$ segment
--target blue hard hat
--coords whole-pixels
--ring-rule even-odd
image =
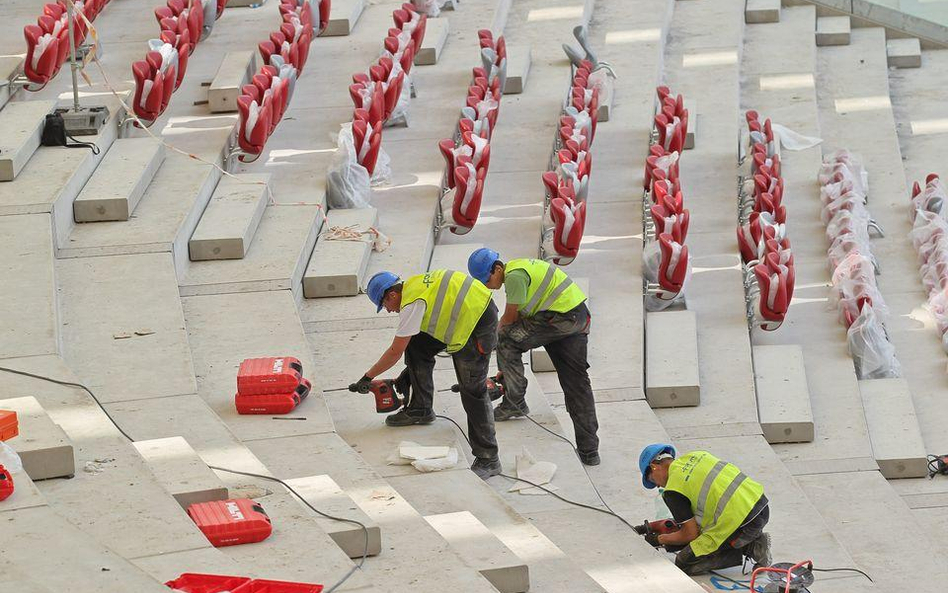
[[[468,262],[468,271],[471,276],[485,284],[489,279],[494,263],[500,260],[499,253],[489,248],[483,247],[474,251],[470,256]]]
[[[400,278],[394,273],[384,271],[375,274],[368,282],[366,290],[367,295],[370,299],[377,307],[377,312],[381,312],[383,299],[386,291],[400,282]]]
[[[644,487],[648,489],[654,489],[658,485],[647,478],[648,472],[648,467],[653,460],[659,455],[663,453],[667,453],[676,456],[676,450],[671,444],[654,443],[645,447],[640,454],[639,462],[639,466],[642,476],[642,482]]]

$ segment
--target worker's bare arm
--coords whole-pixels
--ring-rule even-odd
[[[400,360],[406,349],[412,336],[406,336],[404,337],[395,337],[392,343],[386,350],[375,364],[365,373],[367,377],[374,378],[388,370]]]
[[[503,327],[507,325],[511,324],[519,320],[519,314],[517,305],[507,304],[504,312],[499,322],[499,327]]]
[[[681,524],[681,529],[675,532],[658,535],[658,542],[663,545],[685,545],[696,539],[700,534],[700,530],[696,520],[693,518]]]

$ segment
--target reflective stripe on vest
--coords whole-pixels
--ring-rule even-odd
[[[401,306],[405,306],[420,299],[425,301],[426,309],[422,321],[422,331],[445,343],[449,354],[458,351],[466,344],[477,323],[490,302],[491,296],[488,288],[463,273],[449,270],[434,270],[425,274],[413,276],[405,280],[402,291]]]
[[[522,270],[528,274],[530,281],[527,292],[526,304],[520,305],[519,309],[525,316],[531,316],[546,310],[563,313],[571,310],[586,300],[586,296],[578,286],[559,268],[541,260],[531,259],[516,259],[506,263],[505,272],[510,272],[516,270]]]
[[[696,556],[706,555],[718,549],[723,542],[741,526],[763,493],[762,486],[745,475],[734,465],[718,459],[706,451],[694,451],[675,459],[669,467],[669,477],[665,489],[677,492],[688,498],[702,533],[690,544]]]

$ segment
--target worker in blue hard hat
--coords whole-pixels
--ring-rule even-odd
[[[574,425],[578,454],[585,465],[598,465],[600,461],[598,450],[598,425],[594,398],[588,373],[587,348],[591,317],[583,291],[560,269],[547,262],[537,259],[513,259],[505,264],[495,250],[480,247],[468,259],[468,272],[494,291],[504,286],[507,306],[500,320],[497,361],[506,391],[503,401],[494,410],[494,421],[504,421],[529,414],[529,408],[525,400],[527,384],[522,359],[523,353],[535,348],[544,347],[552,362],[563,390],[566,406]]]
[[[639,460],[643,486],[648,489],[662,488],[662,498],[680,529],[674,532],[648,535],[646,539],[656,547],[664,546],[667,551],[676,552],[676,565],[687,574],[694,575],[742,564],[744,556],[753,560],[756,567],[771,565],[770,536],[763,531],[769,519],[769,503],[762,486],[742,473],[739,468],[704,451],[696,450],[677,457],[673,445],[656,443],[643,448]]]
[[[385,419],[388,426],[405,426],[431,423],[436,419],[433,409],[435,356],[445,350],[452,355],[462,403],[468,418],[468,434],[475,459],[471,469],[483,479],[499,474],[501,470],[490,402],[486,384],[491,351],[496,347],[498,312],[486,287],[461,272],[449,270],[434,270],[402,280],[392,272],[380,272],[370,279],[365,292],[379,310],[399,313],[399,322],[392,343],[379,359],[350,389],[366,392],[372,380],[395,365],[403,355],[411,383],[411,396],[406,407]]]

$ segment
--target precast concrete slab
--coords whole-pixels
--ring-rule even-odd
[[[294,296],[287,290],[187,297],[182,300],[197,380],[197,392],[237,437],[243,441],[333,431],[333,423],[321,394],[322,389],[327,386],[320,367],[315,366],[296,311]],[[270,415],[239,415],[234,404],[237,371],[243,359],[267,356],[296,356],[302,363],[304,376],[313,382],[312,392],[290,415],[303,420],[281,422],[272,420]]]
[[[365,7],[365,0],[338,0],[332,3],[330,13],[328,25],[320,35],[324,37],[337,36],[347,36],[351,34]]]
[[[334,209],[329,212],[321,238],[317,242],[303,277],[303,297],[314,298],[358,295],[361,289],[375,237],[371,230],[378,225],[378,211],[374,208],[363,208],[359,209]],[[334,236],[334,229],[359,233],[358,239],[345,236]]]
[[[355,559],[364,556],[376,556],[381,553],[382,538],[379,526],[367,516],[329,475],[318,475],[308,477],[286,480],[293,490],[307,502],[326,514],[362,522],[364,528],[351,522],[335,521],[313,513],[314,519],[326,533],[348,557]]]
[[[52,478],[69,477],[75,475],[76,465],[75,454],[73,444],[61,427],[52,421],[35,397],[20,397],[0,400],[0,408],[17,412],[19,427],[19,435],[8,442],[19,455],[24,469],[32,480],[43,480]]]
[[[166,253],[63,259],[56,261],[56,271],[61,291],[63,357],[103,402],[110,402],[193,393],[196,387],[187,336],[171,256]]]
[[[14,91],[12,82],[22,71],[24,60],[23,55],[4,55],[0,57],[0,108],[2,108],[9,100]]]
[[[467,511],[424,516],[426,521],[451,545],[468,566],[477,570],[501,593],[524,593],[530,589],[529,569],[527,565],[522,561],[481,523],[474,515]]]
[[[131,216],[147,187],[151,182],[165,157],[165,146],[151,138],[127,138],[114,141],[99,165],[73,203],[74,218],[77,222],[125,221]]]
[[[779,22],[781,5],[780,0],[747,0],[745,7],[744,15],[745,23],[750,24],[772,23]]]
[[[209,108],[212,113],[224,113],[237,111],[237,99],[241,93],[241,87],[251,79],[257,69],[256,66],[255,51],[230,51],[225,54],[220,66],[208,89],[207,95]]]
[[[925,477],[929,474],[925,444],[922,439],[910,390],[905,379],[886,379],[864,380],[859,382],[859,387],[862,398],[874,456],[884,477],[888,479],[902,478]]]
[[[545,348],[540,348],[532,349],[529,354],[531,371],[535,373],[540,372],[553,372],[556,370],[550,357]],[[572,278],[573,282],[580,288],[587,297],[586,303],[588,307],[592,308],[589,289],[589,278]]]
[[[900,68],[920,68],[922,64],[921,46],[918,38],[903,38],[901,39],[889,39],[886,41],[887,63],[889,67]]]
[[[530,45],[526,44],[507,45],[507,63],[506,78],[503,91],[504,96],[523,93],[527,83],[532,63],[532,49]]]
[[[849,45],[850,41],[850,16],[822,16],[817,18],[816,31],[816,42],[817,46],[826,46]]]
[[[189,573],[220,575],[237,575],[251,577],[256,577],[253,566],[241,565],[224,554],[221,550],[211,547],[206,547],[193,550],[136,558],[130,562],[160,583],[164,583],[179,578],[182,574]]]
[[[191,261],[242,259],[247,254],[268,203],[270,174],[241,174],[224,176],[218,184],[188,244]]]
[[[437,64],[441,54],[447,42],[450,30],[450,26],[448,18],[429,18],[427,21],[425,35],[420,48],[417,52],[414,58],[414,64],[420,66]]]
[[[810,442],[814,437],[814,427],[803,352],[799,345],[777,345],[771,346],[762,345],[753,347],[754,365],[759,418],[764,437],[771,443]]]
[[[647,400],[653,408],[662,407],[697,406],[700,401],[700,388],[697,337],[697,323],[695,313],[691,311],[664,311],[646,314],[646,346],[645,391]]]
[[[0,263],[0,276],[5,280],[0,287],[0,359],[16,356],[57,354],[60,348],[59,317],[55,279],[54,248],[50,216],[46,214],[0,216],[0,252],[7,255]]]
[[[187,441],[180,436],[158,439],[138,441],[132,444],[145,461],[153,474],[166,491],[174,497],[184,510],[196,503],[228,499],[228,490],[217,476],[198,455]]]
[[[24,167],[40,144],[41,135],[44,127],[46,115],[52,112],[56,106],[56,101],[20,101],[7,104],[0,113],[0,181],[12,181]]]
[[[13,590],[25,593],[54,593],[48,588],[39,584],[20,570],[17,566],[6,560],[0,558],[0,570],[4,576],[4,583]]]
[[[322,224],[323,212],[318,204],[276,204],[267,206],[253,241],[253,247],[242,259],[194,262],[188,262],[183,272],[179,274],[179,289],[182,296],[192,296],[250,292],[291,290],[295,296],[300,297],[302,277]]]

